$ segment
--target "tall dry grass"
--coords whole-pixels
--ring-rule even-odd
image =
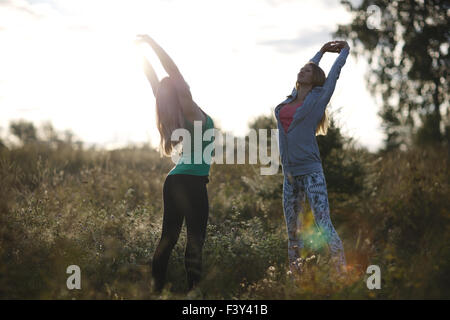
[[[332,221],[343,241],[349,266],[346,279],[338,279],[331,273],[327,249],[315,231],[312,215],[307,206],[303,216],[303,236],[307,245],[303,252],[305,272],[301,278],[290,277],[287,266],[287,242],[282,207],[282,175],[260,176],[258,166],[244,165],[212,165],[209,185],[210,214],[207,238],[204,250],[204,279],[198,289],[185,296],[184,259],[185,229],[172,253],[168,275],[169,286],[160,296],[151,291],[150,262],[160,235],[162,215],[162,184],[173,163],[148,147],[111,150],[86,149],[69,142],[52,144],[37,141],[14,147],[0,149],[0,297],[4,299],[226,299],[350,299],[449,298],[449,216],[450,212],[449,193],[448,150],[444,148],[424,148],[395,153],[376,154],[354,149],[346,150],[351,166],[340,179],[338,170],[329,173],[328,189]],[[382,290],[368,290],[366,286],[366,267],[371,264],[379,264],[382,274]],[[82,271],[82,290],[68,290],[66,286],[66,267],[73,264],[79,265]],[[326,162],[325,169],[332,168],[332,162]],[[342,189],[344,179],[350,187]]]

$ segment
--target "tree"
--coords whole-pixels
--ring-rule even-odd
[[[15,136],[24,144],[37,141],[37,136],[36,129],[33,123],[22,120],[18,120],[20,121],[14,121],[10,123],[10,132]]]
[[[450,2],[437,0],[362,0],[358,6],[347,0],[340,1],[355,16],[348,25],[339,25],[333,36],[346,38],[353,43],[352,51],[355,56],[367,56],[370,69],[365,81],[373,95],[380,94],[383,101],[382,109],[379,114],[383,120],[386,137],[386,149],[394,149],[403,144],[409,144],[414,141],[420,143],[435,143],[448,142],[449,118],[448,105],[449,97],[448,80],[450,27]],[[447,112],[443,117],[441,109]]]
[[[336,124],[330,113],[330,124],[326,136],[318,135],[317,140],[324,173],[327,181],[327,187],[330,192],[338,193],[355,194],[362,191],[363,185],[364,170],[359,160],[355,155],[355,151],[352,146],[353,142],[353,138],[343,136],[340,129]]]
[[[268,130],[277,128],[277,123],[273,113],[270,116],[262,115],[259,116],[253,120],[249,123],[249,128],[255,130],[264,129]]]

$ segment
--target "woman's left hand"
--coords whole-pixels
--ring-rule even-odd
[[[336,43],[336,48],[338,48],[338,51],[336,52],[340,52],[343,48],[348,47],[350,46],[348,45],[347,41],[335,41]]]

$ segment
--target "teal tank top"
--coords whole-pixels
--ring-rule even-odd
[[[190,152],[186,152],[183,150],[182,154],[176,165],[167,175],[184,174],[200,176],[208,176],[210,169],[210,164],[206,163],[203,155],[205,148],[212,143],[214,138],[212,138],[208,141],[203,141],[203,135],[206,130],[214,128],[214,122],[206,113],[202,111],[206,116],[206,120],[202,127],[202,139],[201,137],[202,142],[201,155],[202,163],[194,164],[194,159],[195,155],[194,150],[194,124],[185,118],[185,128],[190,132],[191,138],[191,148]],[[213,148],[209,147],[212,149],[211,156],[208,154],[209,160],[211,157],[214,153]],[[190,158],[190,163],[185,163],[189,161],[186,160]]]

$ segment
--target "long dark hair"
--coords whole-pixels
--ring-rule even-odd
[[[184,118],[181,106],[179,102],[175,87],[170,77],[166,77],[161,80],[156,95],[156,122],[160,135],[160,151],[162,155],[170,156],[173,149],[181,140],[177,141],[172,141],[171,138],[172,132],[176,129],[184,127]]]

